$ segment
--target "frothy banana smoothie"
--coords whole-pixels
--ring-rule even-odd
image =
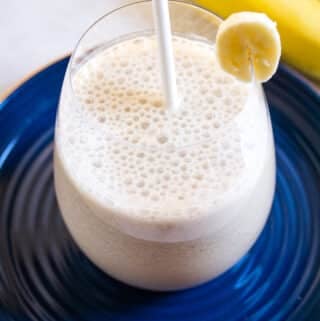
[[[264,225],[271,205],[274,188],[274,155],[273,142],[266,108],[260,87],[240,81],[223,71],[218,63],[214,46],[196,39],[173,36],[173,43],[180,105],[177,111],[167,109],[162,92],[156,38],[152,35],[136,35],[131,38],[121,40],[110,46],[101,47],[87,55],[71,73],[71,79],[65,81],[58,114],[55,141],[55,181],[58,200],[65,221],[74,239],[88,257],[108,274],[131,285],[156,290],[171,290],[189,287],[206,281],[222,273],[243,256],[254,242]]]

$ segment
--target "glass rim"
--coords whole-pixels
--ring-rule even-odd
[[[71,70],[72,70],[75,63],[75,58],[78,50],[83,40],[94,27],[102,21],[115,13],[127,8],[133,7],[141,4],[145,4],[152,3],[152,0],[140,0],[119,6],[106,13],[97,19],[86,28],[77,42],[75,47],[71,55],[68,67],[68,71],[67,80],[71,90],[72,99],[75,99],[77,103],[81,104],[77,96],[73,87],[72,76]],[[111,132],[110,133],[110,138],[115,140],[122,144],[124,144],[134,148],[140,148],[144,150],[148,149],[151,150],[157,150],[162,149],[173,148],[178,151],[183,149],[192,148],[200,144],[206,144],[212,141],[213,137],[206,138],[199,141],[189,143],[185,144],[170,146],[147,145],[139,143],[138,144],[134,144],[126,141],[119,136]],[[213,12],[207,9],[200,5],[192,3],[186,0],[168,0],[169,4],[185,5],[190,8],[194,8],[198,10],[204,11],[207,15],[213,16],[220,22],[224,19],[220,17],[220,16]],[[217,129],[218,132],[223,129]]]
[[[97,19],[87,27],[83,33],[82,33],[73,50],[71,54],[69,65],[71,70],[75,62],[75,57],[78,50],[83,40],[93,27],[106,18],[112,15],[117,12],[122,10],[126,8],[133,7],[140,4],[147,3],[152,3],[152,0],[139,0],[134,2],[122,5],[115,8],[110,11],[109,11]],[[171,3],[187,5],[187,6],[202,10],[206,12],[206,13],[216,17],[217,19],[222,21],[223,19],[215,13],[207,9],[200,5],[191,3],[189,1],[185,0],[168,0],[169,4]],[[72,83],[71,74],[69,71],[68,79],[71,90],[73,95],[75,95],[75,94]]]

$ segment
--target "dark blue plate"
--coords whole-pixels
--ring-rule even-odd
[[[0,320],[7,321],[11,320],[78,321],[84,320],[189,321],[288,320],[293,321],[320,320],[320,96],[285,67],[281,66],[277,74],[265,87],[268,100],[270,104],[276,140],[278,169],[276,195],[270,219],[258,241],[245,257],[222,276],[198,288],[172,293],[155,293],[136,289],[111,279],[92,264],[80,251],[70,237],[60,217],[55,198],[52,176],[52,143],[54,122],[61,85],[68,59],[64,59],[48,67],[29,80],[11,94],[0,106]]]

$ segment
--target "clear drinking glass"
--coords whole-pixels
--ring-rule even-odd
[[[102,17],[87,30],[80,40],[70,60],[63,85],[56,125],[54,160],[55,187],[62,216],[75,241],[87,256],[105,272],[117,279],[138,287],[156,290],[172,290],[190,287],[214,278],[236,263],[252,246],[265,224],[272,202],[275,184],[275,163],[273,137],[267,104],[260,85],[241,83],[216,68],[206,70],[197,67],[214,59],[215,36],[221,20],[212,13],[194,5],[176,1],[169,1],[172,29],[176,42],[177,82],[183,97],[181,109],[175,113],[167,110],[163,100],[159,78],[160,68],[156,55],[151,59],[147,54],[156,44],[152,15],[151,1],[141,1],[115,10]],[[122,108],[124,112],[114,118],[112,113]],[[127,47],[119,46],[126,41],[132,41]],[[148,121],[140,121],[143,116]]]

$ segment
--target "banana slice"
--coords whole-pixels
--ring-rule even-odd
[[[221,23],[218,30],[216,40],[216,47],[218,60],[223,70],[233,75],[239,79],[245,81],[251,81],[253,76],[257,81],[264,82],[270,79],[275,72],[279,63],[281,52],[281,46],[280,37],[276,27],[276,23],[269,19],[268,16],[262,13],[250,12],[239,12],[231,15]]]

